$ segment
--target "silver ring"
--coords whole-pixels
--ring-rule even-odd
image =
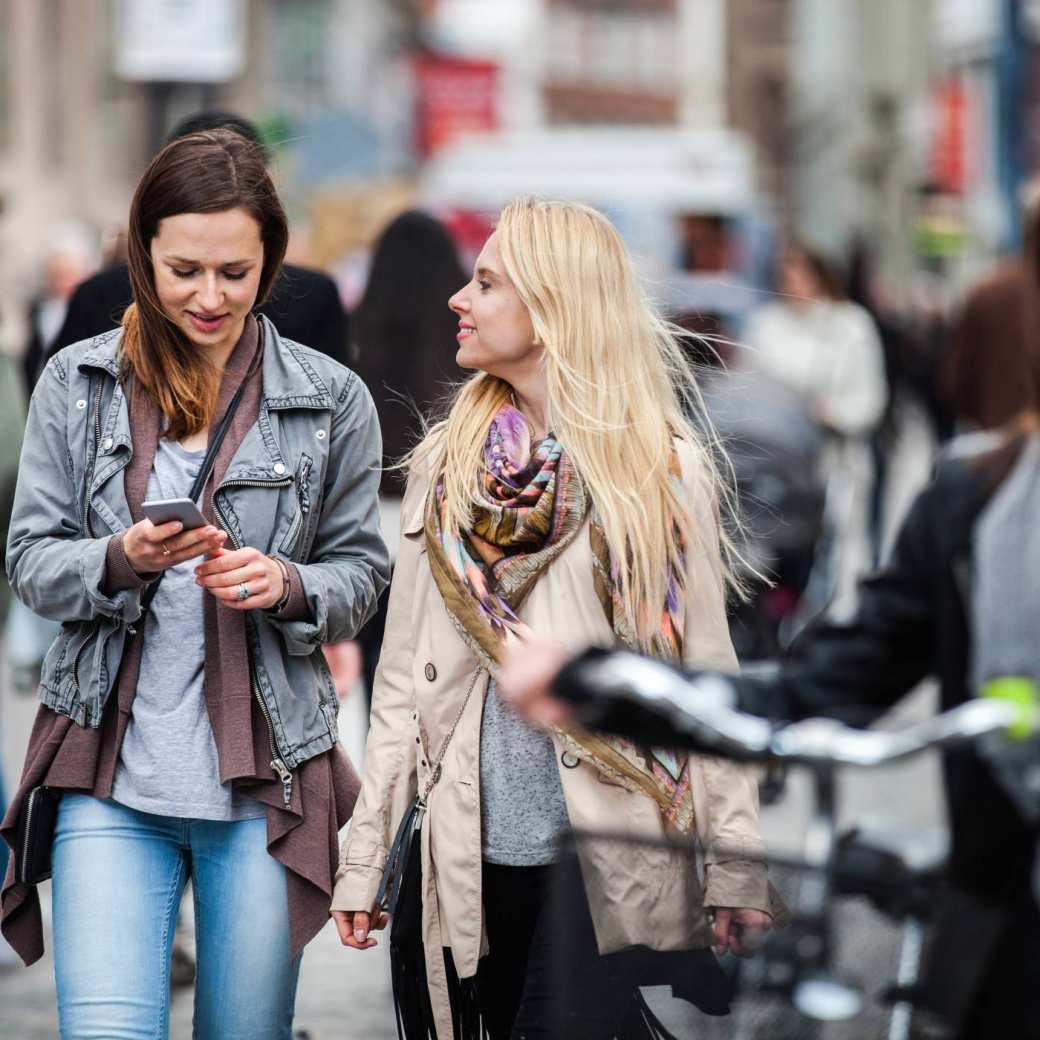
[[[250,592],[246,584],[239,584],[237,592],[237,597],[239,601],[243,601],[249,598]]]

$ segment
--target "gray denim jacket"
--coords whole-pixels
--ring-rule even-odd
[[[268,319],[260,318],[264,337],[263,392],[258,419],[238,449],[214,495],[219,520],[236,546],[250,545],[295,562],[309,610],[309,620],[284,620],[257,610],[245,615],[254,668],[254,690],[269,720],[276,759],[289,770],[332,747],[336,739],[336,693],[320,646],[353,637],[372,613],[389,575],[388,553],[380,535],[377,498],[381,445],[377,416],[367,389],[354,373],[320,353],[281,338]],[[132,524],[122,475],[133,453],[127,400],[118,378],[118,330],[62,349],[45,367],[31,401],[8,540],[7,571],[16,594],[35,612],[64,624],[44,660],[40,695],[44,705],[84,726],[97,727],[114,686],[126,638],[141,615],[141,588],[104,594],[108,541]]]

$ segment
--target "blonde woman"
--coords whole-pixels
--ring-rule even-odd
[[[743,930],[770,926],[755,780],[743,767],[715,759],[673,756],[580,732],[532,731],[499,700],[493,679],[508,642],[529,628],[571,647],[624,643],[676,661],[735,667],[724,610],[728,571],[717,516],[718,482],[708,453],[686,416],[694,382],[676,338],[646,303],[617,232],[600,213],[577,204],[521,198],[508,205],[476,262],[473,279],[448,301],[459,320],[457,363],[477,372],[460,388],[448,415],[413,453],[402,518],[402,539],[374,695],[363,788],[343,851],[332,907],[344,945],[369,949],[386,915],[372,913],[388,848],[409,800],[433,780],[422,836],[422,939],[436,1036],[478,1036],[463,1005],[473,995],[492,1040],[547,1036],[609,1038],[649,1016],[635,988],[643,969],[602,955],[620,952],[702,950],[700,966],[718,972],[707,947],[743,953]],[[697,835],[705,858],[702,879],[691,856],[648,845],[582,844],[578,893],[562,923],[548,909],[560,832],[568,827],[648,836]],[[554,1001],[552,958],[557,951],[556,923],[564,927],[576,980],[574,1007]],[[447,744],[439,774],[430,775]]]

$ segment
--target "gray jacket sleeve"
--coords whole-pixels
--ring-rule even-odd
[[[78,448],[69,444],[69,391],[67,370],[60,354],[49,361],[33,393],[23,443],[7,548],[6,568],[13,590],[30,609],[45,617],[60,621],[87,620],[103,617],[130,623],[139,618],[141,586],[121,590],[107,596],[103,590],[110,537],[90,538],[82,528],[82,511],[72,453]]]
[[[286,619],[268,613],[267,620],[281,632],[290,655],[309,655],[317,645],[351,639],[375,611],[377,600],[389,582],[389,556],[380,532],[378,500],[382,446],[379,424],[372,399],[365,385],[353,373],[342,393],[331,423],[329,452],[321,511],[308,562],[295,564],[294,572],[307,605],[304,618]]]

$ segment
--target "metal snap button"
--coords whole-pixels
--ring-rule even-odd
[[[326,436],[326,431],[320,428],[315,435],[318,440],[324,440]]]
[[[424,673],[426,678],[429,682],[433,682],[437,677],[437,671],[434,665],[428,662],[425,666]]]
[[[563,766],[569,769],[575,768],[580,764],[580,759],[570,751],[564,751],[561,756],[561,762]]]
[[[79,411],[85,409],[87,405],[87,401],[84,399],[80,399],[76,401],[76,407]]]
[[[109,451],[113,445],[113,438],[107,437],[102,441],[102,446],[105,451]]]
[[[273,469],[275,474],[280,476],[286,472],[286,466],[281,462],[274,464]]]

